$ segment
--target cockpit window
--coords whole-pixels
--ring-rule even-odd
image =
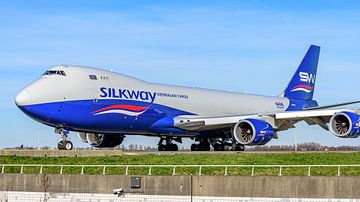
[[[50,70],[46,71],[43,75],[59,75],[66,76],[65,72],[61,70]]]

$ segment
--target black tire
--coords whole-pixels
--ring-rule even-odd
[[[170,151],[178,151],[178,146],[175,144],[171,144],[170,147]]]
[[[162,144],[158,145],[158,151],[166,151],[166,146]]]
[[[237,151],[245,151],[245,145],[239,145],[237,149]]]
[[[245,146],[241,144],[233,143],[231,150],[234,151],[244,151],[245,150]]]
[[[216,144],[212,145],[214,150],[215,151],[219,151],[219,144]]]
[[[203,151],[210,151],[210,144],[208,143],[203,143],[199,144],[200,149],[198,150]]]
[[[196,144],[192,144],[191,147],[191,151],[198,151],[199,149],[198,145]]]
[[[234,142],[231,146],[231,151],[236,151],[237,147],[237,144],[235,143]]]
[[[232,149],[232,145],[224,145],[224,151],[231,151]]]
[[[58,142],[57,148],[59,149],[57,150],[64,150],[65,149],[65,145],[63,141],[59,141],[61,142]]]
[[[214,151],[224,151],[224,145],[222,144],[217,144],[219,143],[213,145]]]

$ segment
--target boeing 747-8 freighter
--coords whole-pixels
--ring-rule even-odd
[[[210,145],[216,150],[243,150],[245,145],[262,145],[277,137],[277,132],[293,128],[295,122],[304,121],[311,125],[316,124],[342,138],[352,138],[360,136],[360,110],[354,109],[339,109],[334,107],[342,106],[359,102],[351,102],[319,107],[317,103],[313,98],[320,47],[312,45],[309,49],[289,83],[280,96],[265,96],[167,85],[155,84],[113,72],[95,68],[70,65],[55,66],[49,69],[37,80],[26,87],[17,95],[15,100],[16,104],[25,114],[38,121],[54,128],[62,137],[58,144],[58,148],[69,150],[73,148],[73,144],[68,139],[69,130],[78,132],[81,140],[95,147],[114,147],[120,145],[126,135],[140,135],[161,137],[158,146],[158,151],[175,151],[179,149],[175,142],[181,143],[183,138],[191,138],[199,143],[191,145],[191,150],[195,151],[199,150],[204,151],[210,150]]]

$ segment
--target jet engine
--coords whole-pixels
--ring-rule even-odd
[[[331,132],[338,137],[345,138],[355,138],[359,136],[360,134],[360,116],[357,114],[350,112],[349,112],[343,111],[345,112],[340,112],[333,115],[329,123]]]
[[[104,147],[113,147],[117,146],[121,144],[124,138],[124,135],[116,134],[109,134],[91,133],[86,133],[87,142],[92,146],[101,148]]]
[[[240,121],[234,126],[233,131],[233,136],[235,140],[241,144],[246,145],[263,145],[270,141],[274,136],[274,130],[272,126],[268,123],[264,121],[256,119],[245,119]]]
[[[87,143],[88,143],[86,133],[82,132],[80,132],[79,134],[78,132],[78,137],[82,142]]]

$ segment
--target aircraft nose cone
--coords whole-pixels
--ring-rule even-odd
[[[15,99],[15,101],[16,105],[20,107],[23,106],[31,104],[32,99],[30,93],[25,89],[21,91],[20,91],[17,95]]]

